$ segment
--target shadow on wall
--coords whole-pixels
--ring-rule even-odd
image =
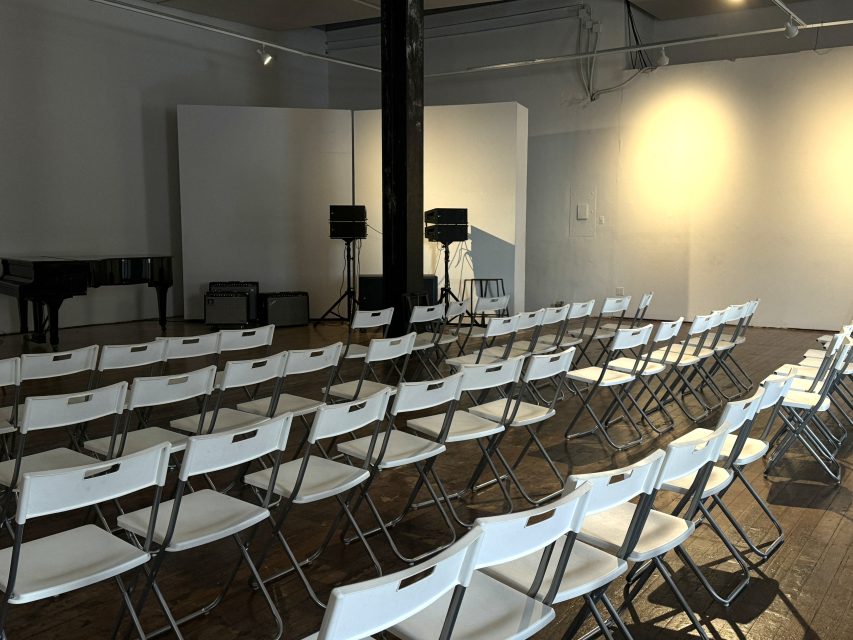
[[[474,278],[503,278],[505,292],[510,295],[510,302],[509,309],[513,308],[514,301],[513,294],[515,254],[515,245],[501,239],[476,227],[471,226],[471,255],[473,266]]]

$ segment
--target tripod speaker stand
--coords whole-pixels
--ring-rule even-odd
[[[315,323],[315,325],[320,322],[327,319],[334,319],[343,320],[350,322],[353,317],[357,301],[353,280],[354,264],[354,257],[352,246],[354,239],[344,239],[345,245],[346,277],[346,288],[344,292]],[[341,315],[337,310],[338,306],[346,299],[346,316]]]
[[[468,240],[468,214],[467,209],[459,208],[440,208],[427,211],[424,216],[426,225],[424,232],[426,239],[431,242],[436,242],[441,244],[444,255],[444,284],[441,290],[438,302],[447,305],[452,300],[459,301],[458,297],[452,292],[450,277],[450,245],[455,242],[464,242]]]
[[[354,285],[355,257],[352,246],[355,241],[366,238],[366,208],[362,205],[331,205],[330,210],[330,238],[343,240],[345,244],[346,288],[344,292],[315,323],[328,319],[344,320],[348,322],[352,321],[357,305],[357,299]],[[341,315],[337,310],[339,306],[346,299],[346,316]]]
[[[448,304],[452,298],[452,300],[459,301],[459,299],[453,292],[451,288],[450,273],[450,242],[442,242],[442,248],[444,260],[444,283],[440,291],[438,303]]]

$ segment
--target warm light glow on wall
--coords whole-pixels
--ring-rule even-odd
[[[630,190],[638,205],[653,214],[688,215],[693,211],[704,209],[712,199],[718,199],[728,180],[737,170],[738,140],[732,107],[712,91],[698,88],[681,88],[657,93],[627,122],[623,160],[634,184]]]
[[[853,179],[851,179],[851,167],[853,167],[853,93],[832,101],[823,103],[808,124],[797,137],[801,152],[801,164],[799,168],[809,184],[809,190],[817,196],[834,202],[834,211],[841,214],[840,220],[849,230],[853,224]],[[822,213],[827,215],[829,207],[825,207]]]

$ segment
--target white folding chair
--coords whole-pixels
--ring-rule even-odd
[[[429,378],[442,377],[438,369],[443,353],[440,349],[439,342],[446,337],[444,333],[445,321],[445,311],[442,303],[437,305],[413,306],[406,333],[416,332],[416,336],[412,351]]]
[[[363,359],[367,353],[368,346],[354,342],[355,333],[370,330],[379,330],[382,338],[386,338],[393,316],[394,308],[390,307],[382,310],[366,311],[356,311],[350,324],[347,340],[342,355],[342,359]]]
[[[17,423],[21,383],[20,358],[14,357],[0,360],[0,389],[12,388],[12,400],[11,411],[7,418],[0,418],[0,437],[2,440],[4,453],[8,456],[9,452],[6,436],[15,431]]]
[[[229,430],[258,423],[264,417],[272,417],[286,366],[288,351],[277,354],[253,360],[233,360],[226,363],[224,370],[216,375],[219,380],[215,385],[216,394],[213,408],[204,415],[198,414],[170,420],[170,428],[195,435]],[[225,393],[229,390],[259,385],[270,381],[274,382],[273,395],[267,399],[268,406],[263,416],[232,408],[222,406]]]
[[[750,385],[741,380],[726,362],[732,351],[739,345],[735,341],[723,339],[728,325],[735,322],[735,327],[731,335],[734,338],[740,334],[742,324],[749,310],[749,303],[737,305],[731,305],[722,311],[722,317],[715,331],[706,342],[706,346],[712,350],[713,363],[707,374],[710,379],[715,380],[715,387],[723,398],[727,400],[732,400],[742,396],[749,391]],[[734,387],[734,393],[728,395],[723,388],[722,384],[716,382],[715,376],[721,371]],[[699,386],[700,391],[706,383]]]
[[[398,383],[404,381],[404,376],[415,341],[417,335],[413,332],[403,336],[392,338],[376,338],[371,341],[363,358],[363,364],[359,378],[355,380],[332,385],[323,390],[331,397],[344,400],[351,400],[376,394],[381,391],[387,389],[394,393]],[[388,373],[381,379],[375,368],[379,363],[386,363],[388,367]],[[399,360],[403,363],[398,365]]]
[[[100,356],[97,367],[98,376],[96,383],[101,382],[104,372],[148,367],[148,375],[156,375],[161,374],[166,361],[166,354],[167,342],[162,340],[155,340],[150,342],[144,343],[121,345],[106,345],[100,348]]]
[[[166,342],[166,363],[190,359],[201,359],[215,365],[218,359],[220,348],[221,332],[212,333],[193,336],[159,337],[155,339]]]
[[[633,329],[618,329],[604,350],[605,358],[600,367],[595,365],[570,371],[567,375],[570,387],[577,395],[581,396],[581,405],[564,432],[567,440],[599,432],[610,446],[621,451],[643,442],[643,434],[635,422],[625,401],[626,399],[642,412],[635,399],[629,394],[625,394],[625,388],[634,382],[644,362],[643,353],[650,340],[653,324]],[[609,434],[607,421],[616,414],[617,409],[621,411],[621,415],[638,435],[637,439],[621,444],[616,443]],[[604,421],[598,417],[590,404],[599,389],[607,389],[614,398],[604,413]],[[625,352],[638,353],[633,365],[628,372],[609,368],[610,363],[622,357]],[[585,410],[593,420],[593,427],[585,432],[572,433],[573,428]],[[583,394],[577,384],[588,386]]]
[[[283,621],[268,592],[248,551],[258,524],[270,516],[268,508],[282,455],[286,445],[291,423],[291,416],[285,415],[229,431],[191,437],[187,442],[173,499],[160,503],[159,513],[153,515],[151,507],[119,515],[117,525],[136,537],[151,536],[158,548],[137,606],[141,612],[149,591],[153,592],[168,621],[168,625],[150,634],[157,635],[171,630],[177,637],[181,637],[180,626],[208,613],[220,603],[227,593],[242,563],[246,563],[276,623],[276,640],[283,635]],[[158,577],[167,556],[197,548],[230,537],[241,551],[238,562],[230,572],[221,591],[211,603],[192,613],[175,618],[157,582]],[[210,489],[186,492],[188,484],[193,477],[240,467],[272,453],[275,461],[270,471],[270,481],[262,507]],[[240,534],[251,529],[245,540]]]
[[[615,336],[615,331],[621,328],[631,300],[631,296],[622,296],[620,297],[610,297],[605,299],[600,310],[593,327],[589,328],[584,328],[577,332],[570,330],[570,335],[584,340],[579,353],[579,358],[585,358],[592,365],[598,364],[606,351],[606,346]],[[602,351],[594,362],[587,353],[593,343],[601,344]],[[616,321],[613,329],[606,329],[602,326],[603,322],[611,319]]]
[[[387,629],[435,603],[438,599],[458,586],[469,584],[473,570],[473,561],[482,531],[475,528],[448,549],[431,559],[393,574],[354,584],[335,588],[332,592],[319,632],[308,636],[303,640],[362,640]],[[436,640],[449,640],[453,625],[452,621],[446,623]]]
[[[462,526],[470,528],[473,524],[460,518],[451,501],[472,492],[474,485],[487,466],[490,470],[501,492],[504,502],[504,512],[512,511],[512,499],[492,458],[497,441],[497,436],[505,431],[515,387],[520,379],[524,358],[518,357],[492,364],[468,365],[462,367],[462,382],[461,391],[470,397],[473,392],[480,392],[479,403],[487,403],[489,394],[493,392],[504,398],[505,408],[500,421],[496,422],[476,415],[470,411],[455,409],[448,418],[448,413],[440,413],[407,420],[407,427],[441,444],[447,445],[469,441],[475,441],[480,451],[480,462],[476,465],[466,488],[452,494],[448,492],[437,470],[433,468],[436,484],[454,520]],[[418,503],[418,507],[429,503]]]
[[[89,460],[87,464],[66,469],[26,473],[22,478],[13,546],[0,551],[0,588],[4,593],[0,613],[0,637],[6,637],[5,624],[9,614],[9,606],[51,598],[104,581],[114,579],[121,591],[124,608],[129,612],[136,632],[140,638],[146,637],[131,600],[131,595],[121,575],[141,568],[150,560],[150,535],[146,537],[140,549],[95,525],[88,524],[24,542],[25,525],[33,519],[92,506],[156,486],[151,510],[152,520],[156,516],[168,465],[168,448],[163,445],[107,462]]]
[[[110,458],[135,452],[163,442],[169,442],[172,453],[184,450],[188,435],[156,426],[145,426],[132,431],[129,429],[133,414],[139,410],[170,405],[189,400],[200,400],[201,408],[197,433],[201,431],[202,426],[201,417],[206,414],[207,403],[214,386],[216,367],[212,365],[199,370],[183,374],[165,376],[141,377],[134,380],[127,397],[125,416],[120,430],[116,427],[111,435],[87,440],[83,445],[85,449],[105,458]]]
[[[520,355],[527,352],[539,355],[550,353],[559,349],[559,341],[564,332],[571,304],[557,307],[551,307],[544,309],[535,343],[531,340],[522,339],[513,341],[512,355]]]
[[[446,407],[446,422],[448,426],[462,393],[462,374],[457,374],[446,378],[422,382],[402,383],[398,386],[388,417],[384,434],[366,436],[338,444],[337,448],[351,464],[354,459],[362,463],[366,462],[371,475],[364,483],[352,510],[356,514],[362,500],[366,502],[378,525],[376,529],[365,531],[365,536],[382,531],[395,555],[405,562],[417,562],[450,546],[456,539],[454,527],[429,480],[436,458],[447,449],[442,442],[425,438],[399,430],[397,423],[404,414],[442,407]],[[449,531],[449,541],[413,557],[404,555],[389,530],[399,524],[410,511],[418,494],[425,487]],[[402,467],[413,465],[418,475],[416,485],[400,515],[386,523],[370,493],[370,489],[382,472]]]
[[[607,595],[608,587],[629,569],[626,560],[633,552],[652,506],[655,481],[665,454],[658,450],[630,466],[601,472],[571,476],[568,484],[576,490],[581,487],[588,487],[587,509],[578,509],[577,515],[579,519],[565,539],[558,542],[549,558],[542,552],[530,554],[507,563],[484,569],[487,574],[519,590],[525,589],[541,571],[543,562],[547,563],[541,583],[534,596],[547,604],[559,603],[582,597],[585,603],[565,633],[564,638],[573,638],[588,616],[592,615],[605,637],[612,637],[596,607],[599,603],[603,604],[613,621],[627,639],[631,637],[617,611]],[[575,538],[586,517],[618,508],[623,508],[637,499],[629,525],[624,529],[622,543],[614,553],[609,553]]]
[[[517,320],[508,355],[510,357],[524,355],[530,355],[535,353],[546,312],[545,308],[530,312],[524,312],[516,315]],[[506,351],[505,346],[492,346],[483,351],[485,356],[504,358]],[[517,339],[520,335],[527,338],[520,343]]]
[[[564,349],[582,344],[588,332],[588,325],[594,309],[595,303],[595,298],[584,302],[571,303],[566,324],[558,338],[559,349]],[[576,326],[579,320],[581,326]],[[548,339],[547,335],[544,339]]]
[[[482,296],[477,298],[471,316],[471,322],[459,346],[460,350],[459,356],[464,354],[465,348],[470,340],[481,340],[485,336],[487,320],[496,317],[506,316],[509,303],[509,295],[502,295],[500,296]]]
[[[0,407],[0,422],[6,422],[15,425],[22,409],[21,403],[24,390],[24,384],[29,381],[49,379],[88,373],[88,379],[83,388],[88,390],[94,384],[95,372],[99,348],[96,344],[88,347],[62,352],[30,354],[24,354],[20,356],[20,376],[19,389],[15,397],[15,405]]]
[[[260,327],[240,329],[219,330],[220,338],[218,352],[220,358],[225,354],[236,351],[242,351],[254,349],[265,349],[264,355],[268,354],[274,338],[275,325],[271,324]]]
[[[382,573],[378,560],[353,516],[349,506],[353,494],[370,475],[369,470],[315,455],[313,449],[321,440],[353,433],[365,427],[378,425],[383,419],[391,395],[390,390],[385,389],[371,396],[351,402],[324,406],[317,409],[308,439],[308,445],[301,460],[292,460],[281,465],[272,484],[272,470],[268,468],[248,474],[243,480],[247,485],[263,491],[272,485],[272,491],[282,498],[277,514],[271,519],[274,533],[262,551],[256,564],[261,567],[274,541],[278,540],[293,567],[262,579],[268,584],[294,572],[298,575],[312,600],[321,607],[325,606],[317,595],[301,566],[312,562],[323,553],[335,532],[339,529],[342,520],[345,516],[367,552],[378,575]],[[293,506],[318,502],[333,497],[339,506],[339,511],[319,548],[305,560],[298,561],[286,538],[284,526]]]
[[[442,353],[444,358],[449,357],[449,346],[455,343],[459,351],[458,355],[462,355],[461,346],[459,342],[459,338],[465,336],[462,323],[466,316],[471,305],[469,300],[464,299],[459,301],[447,301],[444,316],[444,330],[441,337],[438,341],[438,346]]]
[[[457,369],[466,365],[495,363],[510,357],[513,341],[520,318],[519,314],[514,316],[496,316],[489,319],[481,337],[479,349],[474,353],[461,355],[456,357],[446,359],[446,363],[452,368]],[[498,348],[495,341],[499,338],[503,338],[506,342]],[[492,355],[486,353],[488,349],[493,349]]]
[[[626,325],[624,322],[620,325],[619,323],[606,323],[601,326],[601,329],[613,331],[619,328],[636,328],[644,323],[646,314],[654,296],[654,292],[647,292],[642,295],[634,315]]]
[[[547,561],[558,541],[577,528],[580,521],[577,513],[586,510],[589,487],[583,486],[550,504],[511,514],[478,519],[475,526],[482,534],[473,563],[475,569],[468,584],[457,587],[454,594],[447,593],[430,606],[395,625],[391,630],[394,635],[407,640],[433,640],[440,637],[446,620],[455,620],[451,637],[460,640],[482,638],[524,639],[532,637],[543,629],[555,618],[555,613],[549,604],[527,594],[539,591]],[[538,552],[543,552],[542,570],[537,572],[531,581],[517,589],[489,575],[486,570]]]
[[[531,356],[516,393],[512,399],[508,415],[504,415],[507,400],[501,399],[471,407],[468,412],[498,424],[505,424],[507,428],[494,445],[494,451],[521,495],[531,505],[536,506],[554,498],[561,493],[565,485],[564,476],[558,469],[537,434],[547,421],[556,415],[556,402],[560,397],[567,373],[571,370],[576,348],[572,347],[563,352]],[[515,472],[533,444],[545,460],[559,485],[558,489],[542,497],[533,498]],[[524,429],[529,438],[514,462],[510,464],[501,452],[500,445],[504,437],[513,429]],[[547,379],[557,384],[551,400],[545,400],[536,388],[536,384]],[[496,481],[494,480],[478,486],[477,490]]]

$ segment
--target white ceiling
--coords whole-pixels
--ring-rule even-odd
[[[380,0],[147,0],[157,5],[191,12],[275,31],[327,25],[346,22],[375,19],[379,16]],[[425,0],[425,10],[431,10],[480,4],[495,0]]]

